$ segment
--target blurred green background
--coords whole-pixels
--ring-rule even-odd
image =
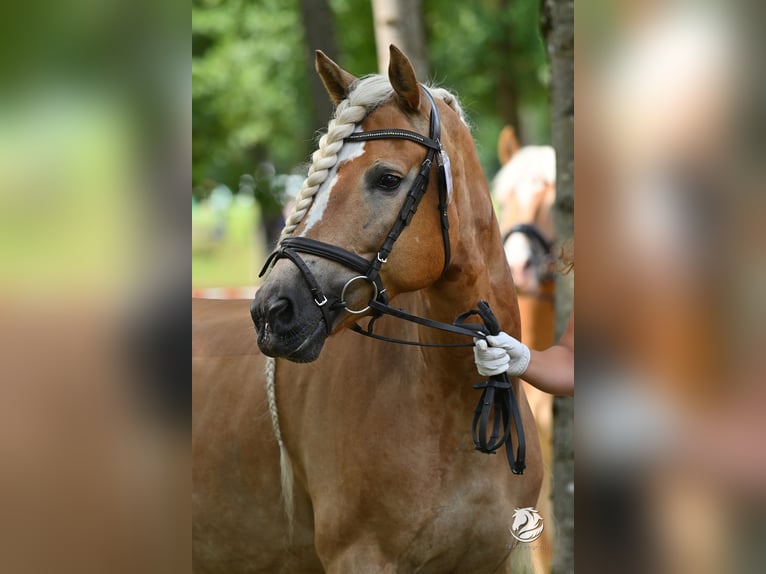
[[[193,287],[253,285],[257,280],[257,269],[279,230],[281,207],[286,197],[298,190],[318,133],[330,118],[317,112],[318,104],[312,100],[313,50],[322,49],[348,71],[359,76],[377,72],[374,22],[369,0],[192,0],[193,184]],[[512,1],[504,0],[423,0],[421,6],[430,82],[455,91],[469,117],[486,178],[490,179],[499,168],[496,152],[497,137],[504,124],[514,123],[523,144],[549,143],[548,68],[539,30],[539,3],[535,0]],[[309,46],[307,37],[324,39],[323,43]],[[306,18],[307,7],[323,17]]]

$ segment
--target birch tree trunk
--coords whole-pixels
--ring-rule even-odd
[[[501,65],[497,79],[497,87],[495,96],[496,106],[504,125],[512,125],[520,142],[529,143],[525,129],[520,120],[519,109],[519,99],[516,86],[516,79],[512,70],[511,60],[508,56],[513,50],[512,34],[510,29],[506,28],[505,33],[495,39],[488,48],[493,50],[498,54],[506,56],[496,59]],[[507,13],[512,9],[513,0],[499,0],[497,7],[498,13],[502,14]]]
[[[557,154],[557,170],[556,199],[554,211],[557,237],[564,241],[573,237],[574,227],[574,0],[542,0],[541,27],[547,49],[551,71],[552,142]],[[552,569],[553,574],[568,574],[574,572],[574,445],[573,427],[574,399],[565,397],[555,397],[554,402],[554,432],[553,503],[557,524],[557,532]],[[562,334],[573,303],[573,278],[570,274],[558,277],[556,286],[557,338]]]
[[[425,33],[422,5],[422,0],[372,0],[376,46],[379,72],[383,74],[387,73],[389,57],[389,45],[394,44],[407,55],[414,67],[418,80],[425,82],[428,78],[428,66],[426,58]]]

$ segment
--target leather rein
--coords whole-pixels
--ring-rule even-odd
[[[438,110],[430,91],[422,87],[431,105],[428,137],[405,129],[385,129],[356,132],[345,138],[344,143],[384,139],[403,139],[415,142],[428,149],[396,219],[377,254],[369,261],[358,255],[337,246],[305,237],[286,237],[268,257],[259,276],[263,276],[277,260],[285,258],[294,263],[301,273],[322,315],[328,337],[332,326],[331,311],[342,309],[356,316],[372,310],[372,316],[365,330],[356,323],[350,327],[356,333],[379,340],[400,344],[430,347],[472,347],[474,343],[456,344],[435,344],[389,338],[373,332],[374,322],[384,314],[431,328],[474,338],[484,338],[501,330],[487,302],[479,301],[477,309],[462,314],[451,324],[420,317],[389,305],[386,289],[380,276],[381,267],[386,263],[396,241],[412,219],[428,187],[430,173],[435,162],[437,167],[438,187],[438,207],[442,233],[444,256],[443,273],[447,270],[450,260],[448,201],[452,185],[449,159],[441,143],[441,125]],[[475,448],[490,455],[505,445],[511,472],[522,475],[525,467],[525,436],[517,401],[507,372],[472,386],[483,391],[474,413],[472,432]],[[326,295],[300,254],[317,256],[339,263],[360,273],[346,282],[339,296]],[[359,281],[368,283],[374,292],[366,306],[360,309],[351,309],[345,300],[346,292],[351,285]],[[512,449],[511,422],[515,425],[518,447],[515,456]],[[466,320],[476,314],[483,320],[484,325]]]

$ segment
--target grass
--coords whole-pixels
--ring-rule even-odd
[[[257,284],[259,267],[265,259],[264,236],[260,224],[260,214],[257,204],[234,201],[224,213],[215,213],[208,203],[194,204],[192,214],[192,288],[249,286]]]

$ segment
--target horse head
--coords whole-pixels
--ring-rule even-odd
[[[501,132],[498,143],[498,157],[504,165],[493,180],[492,192],[498,203],[500,227],[504,234],[504,247],[517,289],[521,292],[535,293],[540,288],[540,283],[550,276],[552,259],[550,251],[555,238],[555,232],[552,209],[555,198],[556,159],[554,149],[549,146],[520,146],[512,128],[508,126]]]
[[[317,358],[327,337],[369,313],[368,302],[372,299],[393,299],[399,293],[420,290],[435,283],[446,270],[454,237],[444,228],[448,218],[454,228],[459,221],[453,194],[449,155],[458,166],[462,165],[461,146],[474,146],[455,98],[443,89],[427,89],[418,82],[409,59],[392,45],[388,77],[377,75],[357,79],[318,50],[315,66],[337,110],[312,157],[312,164],[279,243],[266,266],[272,265],[250,308],[260,348],[265,354],[305,363]],[[466,175],[455,180],[455,189],[465,185]]]

